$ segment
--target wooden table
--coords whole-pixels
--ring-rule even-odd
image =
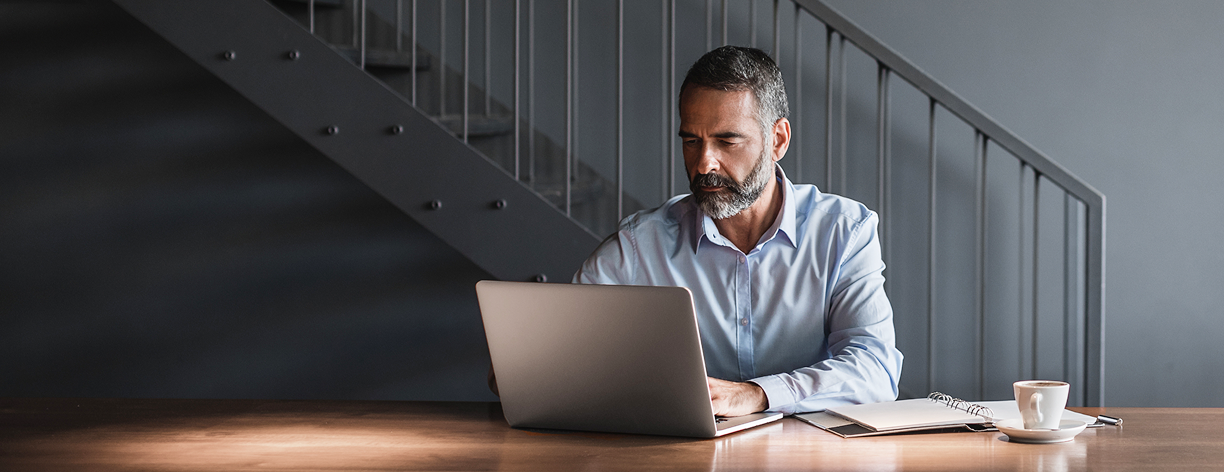
[[[712,440],[572,432],[518,430],[507,427],[497,403],[216,400],[51,399],[0,399],[0,470],[592,470],[1042,470],[1149,470],[1224,469],[1224,409],[1109,408],[1105,413],[1125,418],[1125,426],[1089,429],[1067,444],[1039,445],[1011,443],[1000,433],[941,433],[843,439],[788,417],[772,424]],[[1102,409],[1078,409],[1092,416]]]

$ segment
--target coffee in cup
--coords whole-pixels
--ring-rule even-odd
[[[1017,381],[1013,385],[1014,394],[1021,416],[1024,429],[1059,429],[1062,414],[1067,401],[1069,390],[1069,384],[1061,381],[1038,380]]]

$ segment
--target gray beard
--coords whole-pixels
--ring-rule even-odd
[[[732,178],[714,174],[701,174],[694,176],[690,184],[690,189],[702,211],[714,219],[724,219],[737,215],[757,201],[761,195],[773,173],[772,161],[768,157],[770,147],[766,147],[756,165],[742,184]],[[714,193],[704,192],[699,189],[709,186],[720,186],[724,189]]]

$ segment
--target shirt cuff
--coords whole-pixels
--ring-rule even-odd
[[[775,411],[784,406],[792,404],[796,402],[794,395],[786,383],[781,379],[779,375],[772,375],[748,380],[761,387],[765,392],[768,402],[768,406],[767,410]]]

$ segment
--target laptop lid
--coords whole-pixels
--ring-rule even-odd
[[[482,281],[475,285],[504,413],[510,426],[700,437],[713,437],[778,419],[782,414],[761,414],[716,420],[711,405],[692,296],[687,288]]]

